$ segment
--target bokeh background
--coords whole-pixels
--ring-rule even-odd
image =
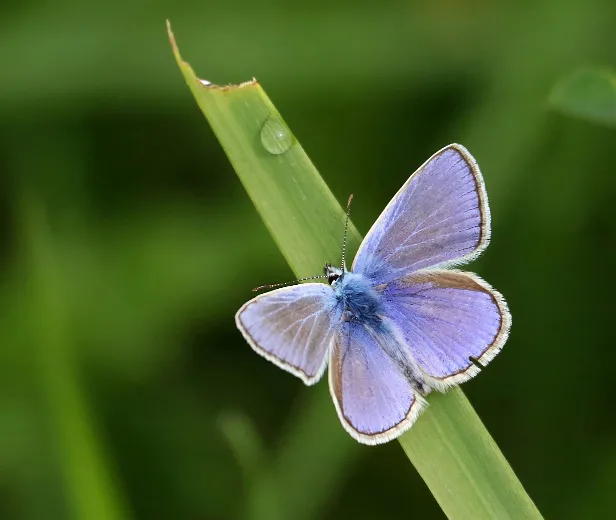
[[[548,98],[555,83],[581,67],[616,64],[616,8],[613,0],[362,2],[343,0],[310,2],[109,1],[101,2],[10,0],[0,10],[0,263],[0,519],[226,519],[443,518],[442,512],[396,442],[375,448],[360,447],[338,427],[333,406],[324,397],[326,383],[310,389],[254,354],[234,326],[233,315],[256,285],[287,280],[292,277],[182,79],[168,44],[164,20],[170,17],[182,52],[200,76],[221,84],[258,78],[340,202],[355,193],[353,221],[364,234],[401,184],[429,155],[450,142],[462,142],[476,156],[485,177],[493,214],[493,244],[472,267],[506,296],[513,314],[513,333],[501,356],[464,390],[541,511],[548,519],[612,518],[616,469],[614,267],[616,260],[616,129],[552,111]]]

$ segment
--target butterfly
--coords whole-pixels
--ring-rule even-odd
[[[427,404],[425,396],[433,390],[442,391],[471,379],[501,350],[509,334],[511,318],[505,299],[477,275],[452,268],[477,257],[488,245],[490,238],[490,213],[483,179],[476,161],[462,145],[452,144],[434,154],[406,182],[383,211],[362,242],[350,270],[345,267],[344,251],[341,269],[326,263],[325,273],[328,283],[305,283],[284,287],[259,295],[242,306],[236,314],[236,324],[249,344],[258,353],[311,386],[321,378],[329,363],[329,388],[341,423],[351,436],[361,443],[372,445],[392,440],[411,427]]]

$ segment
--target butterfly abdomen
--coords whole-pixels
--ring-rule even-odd
[[[373,324],[380,322],[379,314],[381,310],[381,297],[375,292],[370,283],[364,276],[350,272],[346,272],[337,282],[334,288],[337,295],[343,304],[346,315],[354,319],[364,323]]]

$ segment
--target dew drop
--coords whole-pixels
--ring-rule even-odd
[[[270,116],[264,124],[261,131],[261,142],[265,149],[272,154],[279,155],[284,153],[293,145],[295,140],[293,134],[282,120],[276,117]]]

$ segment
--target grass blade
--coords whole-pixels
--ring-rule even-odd
[[[444,394],[435,392],[429,396],[430,406],[411,429],[398,439],[408,456],[430,488],[438,503],[449,518],[470,519],[534,519],[541,518],[540,514],[461,389],[457,387]]]
[[[169,27],[169,35],[177,62],[198,104],[211,125],[248,193],[288,262],[298,276],[306,276],[320,272],[325,261],[335,262],[340,254],[341,233],[344,221],[344,212],[256,80],[239,85],[222,87],[203,83],[181,57]],[[540,514],[462,392],[456,389],[444,395],[432,395],[429,399],[431,405],[412,429],[399,439],[404,450],[427,484],[448,518],[476,520],[484,518],[541,518]],[[324,442],[342,442],[342,427],[337,425],[339,432],[321,429]],[[268,133],[265,139],[278,139],[279,148],[268,145],[261,133],[272,119],[276,124],[275,131]],[[349,251],[358,248],[361,237],[351,224],[349,231]],[[285,512],[277,512],[282,518],[296,517],[288,512],[296,510],[293,504],[287,504]],[[285,486],[285,476],[278,475],[278,486]],[[328,461],[323,460],[323,472],[328,472]],[[355,450],[345,450],[349,458]],[[325,392],[319,392],[320,398],[325,399]]]
[[[119,489],[93,414],[84,395],[68,330],[69,312],[65,304],[62,277],[63,273],[56,261],[53,244],[43,208],[35,198],[24,196],[20,216],[23,221],[24,263],[28,268],[29,296],[37,311],[32,322],[33,344],[36,348],[38,372],[50,437],[57,452],[65,496],[71,518],[94,520],[125,520],[129,518],[129,512]]]
[[[208,120],[234,168],[282,253],[296,274],[301,277],[322,274],[325,261],[336,262],[340,256],[340,249],[345,213],[336,200],[299,144],[294,139],[282,118],[256,80],[233,86],[204,85],[196,76],[189,65],[181,59],[171,32],[171,40],[176,58],[186,80],[199,106]],[[265,124],[275,120],[281,129],[290,135],[294,141],[286,153],[274,154],[269,152],[262,143],[261,135]],[[354,226],[349,226],[349,249],[358,248],[360,237]],[[317,202],[319,211],[314,210]]]

